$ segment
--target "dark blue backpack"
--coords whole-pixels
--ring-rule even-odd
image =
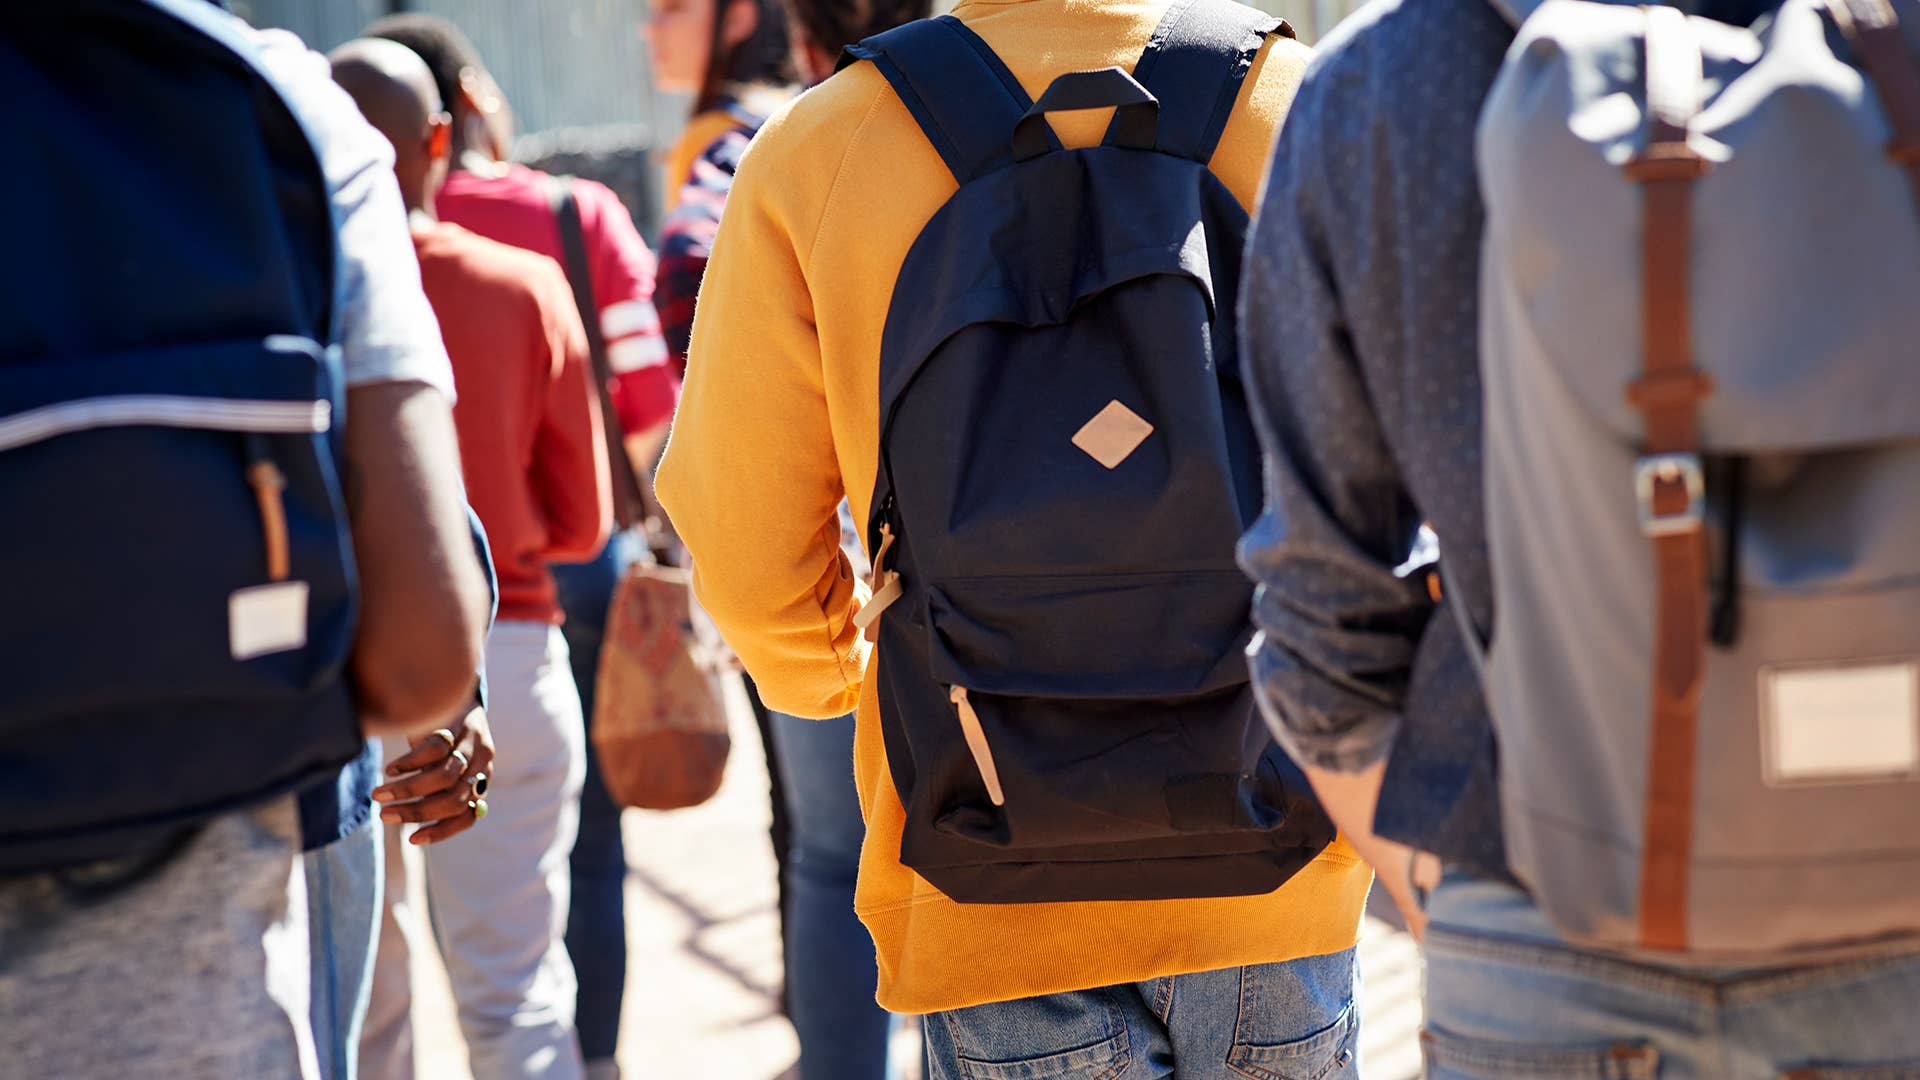
[[[1207,166],[1254,56],[1282,21],[1224,0],[1176,0],[1131,76],[1117,68],[1061,75],[1036,104],[980,38],[949,16],[908,25],[853,46],[844,62],[872,61],[897,92],[961,185],[921,232],[898,276],[880,356],[881,460],[870,529],[884,588],[860,621],[877,633],[877,691],[892,779],[908,811],[901,860],[955,901],[990,903],[1143,899],[1261,894],[1277,888],[1329,844],[1335,832],[1256,711],[1246,658],[1253,588],[1234,562],[1235,541],[1261,510],[1260,462],[1239,368],[1233,312],[1248,215]],[[1043,117],[1048,111],[1118,107],[1102,146],[1065,151]]]
[[[10,578],[0,610],[0,874],[138,853],[198,820],[335,776],[364,747],[345,674],[355,615],[355,578],[341,493],[342,373],[331,330],[336,300],[334,223],[320,162],[299,121],[242,47],[146,3],[78,0],[13,8],[0,18],[0,99],[13,104],[0,204],[9,208],[9,256],[0,267],[0,562]]]

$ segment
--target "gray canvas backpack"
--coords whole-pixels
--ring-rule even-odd
[[[1498,616],[1483,672],[1500,747],[1504,814],[1512,866],[1550,916],[1576,940],[1692,958],[1752,958],[1920,932],[1920,107],[1920,9],[1902,27],[1886,0],[1790,0],[1748,28],[1650,8],[1566,0],[1518,4],[1519,36],[1483,109],[1477,150],[1487,216],[1481,288],[1488,512]]]

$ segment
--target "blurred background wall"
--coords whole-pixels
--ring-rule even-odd
[[[673,117],[654,115],[664,106],[684,110],[684,102],[657,101],[651,90],[645,47],[638,33],[645,7],[639,0],[233,0],[233,10],[256,25],[283,27],[295,31],[313,47],[324,51],[352,37],[363,25],[389,12],[414,11],[443,15],[457,22],[473,41],[510,100],[523,133],[536,133],[559,127],[655,122]]]
[[[542,167],[598,178],[618,190],[651,242],[658,225],[659,182],[651,150],[669,145],[680,129],[688,103],[685,97],[655,93],[640,29],[645,15],[645,0],[232,0],[233,11],[257,25],[290,29],[323,52],[354,36],[369,21],[392,12],[415,11],[444,15],[456,21],[471,38],[513,106],[521,136],[514,156]],[[1306,42],[1315,41],[1363,0],[1254,0],[1256,5],[1286,17]]]

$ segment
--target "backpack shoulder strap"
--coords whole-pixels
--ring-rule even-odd
[[[1032,101],[999,57],[974,33],[951,15],[906,24],[848,47],[840,60],[840,69],[863,60],[872,62],[888,81],[961,185],[1012,161],[1013,132]]]
[[[1275,33],[1291,38],[1295,34],[1287,21],[1229,0],[1175,0],[1152,35],[1134,71],[1135,79],[1160,101],[1156,150],[1205,163],[1210,160],[1228,121],[1246,75],[1267,37]],[[1114,144],[1118,127],[1109,130],[1108,143]]]

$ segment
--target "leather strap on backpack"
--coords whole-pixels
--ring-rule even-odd
[[[1880,100],[1892,132],[1885,151],[1890,160],[1906,168],[1916,200],[1920,202],[1920,71],[1899,27],[1897,16],[1889,0],[1828,0],[1828,10],[1862,62]]]
[[[1643,370],[1626,395],[1645,420],[1645,445],[1634,476],[1641,526],[1653,546],[1657,590],[1646,801],[1639,904],[1641,944],[1651,949],[1684,950],[1687,942],[1688,871],[1691,854],[1698,710],[1705,652],[1708,571],[1704,529],[1704,473],[1699,453],[1699,405],[1712,391],[1712,379],[1693,367],[1689,293],[1691,202],[1694,185],[1710,165],[1688,142],[1688,129],[1700,105],[1703,80],[1701,52],[1685,15],[1671,7],[1647,8],[1646,59],[1649,129],[1647,149],[1624,167],[1628,177],[1641,186],[1643,197]]]
[[[622,428],[611,398],[610,387],[613,375],[591,282],[590,265],[581,220],[573,192],[572,176],[548,176],[549,202],[558,227],[564,259],[564,267],[586,336],[603,422],[602,428],[609,464],[615,522],[620,530],[627,530],[647,520],[648,514],[647,500],[625,450]]]

